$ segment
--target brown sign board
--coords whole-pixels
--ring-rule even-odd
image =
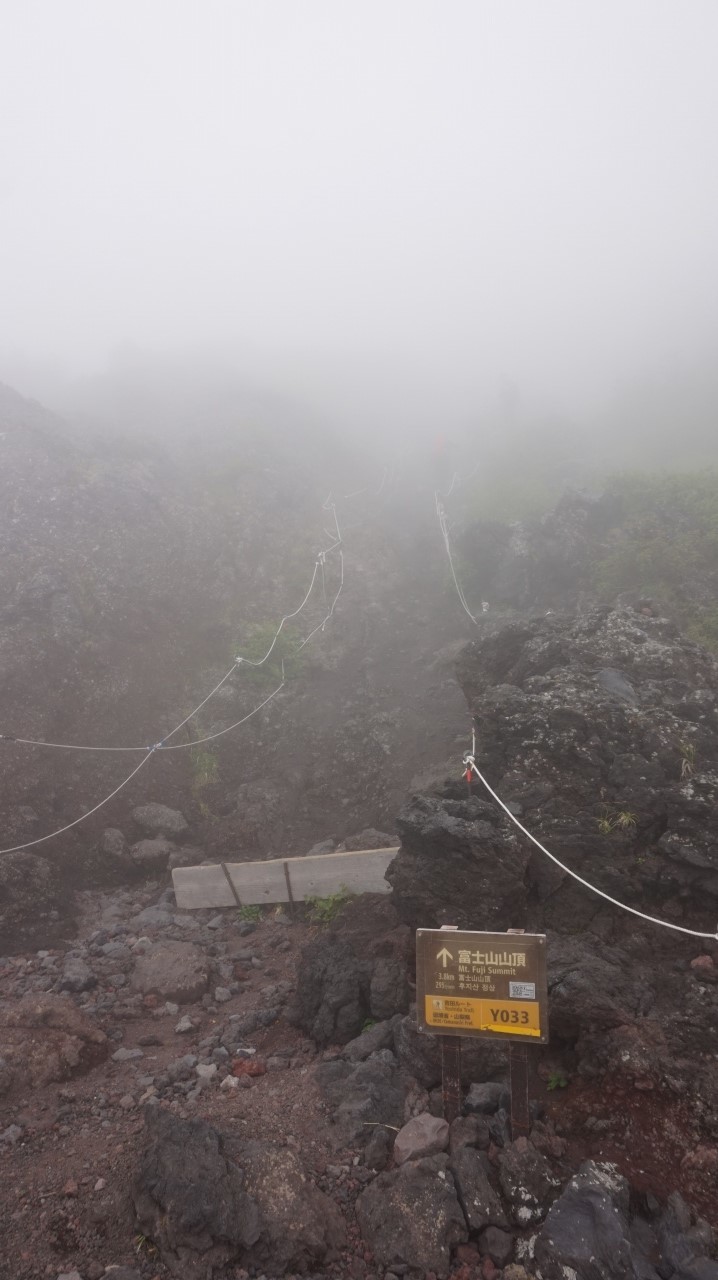
[[[548,1043],[548,1003],[545,935],[428,929],[418,929],[417,934],[417,1019],[420,1030],[437,1034],[488,1038],[539,1044]]]

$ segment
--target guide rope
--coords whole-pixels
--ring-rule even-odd
[[[298,608],[282,617],[267,651],[261,659],[253,660],[243,656],[237,656],[229,669],[205,698],[170,732],[154,745],[154,749],[162,750],[169,749],[166,744],[181,728],[195,717],[198,713],[216,694],[241,664],[257,668],[263,666],[272,653],[285,623],[300,614],[309,600],[321,565],[323,575],[325,557],[340,546],[340,540],[335,539],[331,545],[318,553],[309,586],[301,603]],[[136,746],[99,746],[29,739],[9,734],[0,734],[0,741],[38,747],[66,750],[92,752],[145,752],[149,749],[146,745]],[[188,742],[175,745],[172,749],[185,749],[194,744]],[[333,612],[333,608],[324,620],[325,623]],[[343,582],[343,557],[342,559],[342,584]],[[315,634],[323,624],[310,634]]]
[[[694,937],[718,941],[718,930],[712,933],[693,930],[647,914],[614,898],[579,875],[553,855],[518,819],[491,786],[476,765],[474,757],[475,749],[475,736],[472,752],[467,752],[464,757],[464,767],[473,772],[494,800],[523,834],[546,856],[562,870],[586,888],[622,910],[661,927]]]
[[[136,767],[112,792],[87,812],[76,819],[55,831],[31,841],[8,848],[0,850],[0,856],[33,847],[66,832],[94,814],[116,796],[147,763],[157,748],[152,747],[147,749],[144,757]]]
[[[456,572],[451,546],[448,524],[448,518],[440,499],[439,493],[435,491],[435,502],[438,521],[447,554],[454,583],[458,596],[464,610],[474,625],[478,626],[477,619],[470,610]]]
[[[201,710],[221,688],[241,663],[260,668],[271,655],[284,624],[301,613],[310,597],[321,565],[323,572],[325,556],[338,549],[340,564],[340,583],[330,608],[321,623],[313,629],[297,648],[298,653],[321,630],[332,617],[344,584],[344,562],[339,526],[335,507],[332,503],[328,508],[333,514],[336,532],[331,545],[318,553],[309,587],[297,609],[283,616],[267,651],[259,661],[238,656],[231,667],[196,708],[159,741],[148,747],[91,747],[73,744],[64,744],[18,738],[11,735],[0,735],[0,740],[27,745],[50,747],[69,750],[100,751],[142,751],[143,758],[127,777],[105,797],[84,814],[54,831],[26,842],[0,850],[0,856],[29,849],[67,832],[99,811],[124,789],[156,752],[191,748],[219,738],[244,724],[266,706],[279,694],[286,684],[284,660],[281,660],[281,683],[259,704],[239,720],[219,731],[195,740],[169,745],[169,740]]]

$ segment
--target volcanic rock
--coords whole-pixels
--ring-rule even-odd
[[[158,944],[145,954],[138,957],[131,980],[133,990],[143,995],[153,994],[164,1000],[183,1004],[197,1001],[207,989],[209,978],[207,961],[201,951],[191,943],[179,941],[166,941]]]
[[[7,1066],[17,1080],[20,1076],[34,1086],[67,1079],[88,1070],[107,1056],[107,1038],[69,999],[51,994],[25,995],[16,1005],[0,1007],[0,1041]]]
[[[395,1171],[380,1174],[359,1197],[356,1203],[357,1218],[364,1241],[371,1250],[380,1266],[391,1269],[395,1265],[417,1268],[423,1272],[432,1271],[438,1276],[445,1276],[450,1268],[450,1249],[468,1239],[468,1232],[445,1155],[435,1155],[416,1162],[410,1162]]]
[[[134,822],[143,829],[153,834],[160,835],[182,835],[188,828],[188,824],[182,813],[165,805],[153,802],[139,806],[133,810],[132,815]]]

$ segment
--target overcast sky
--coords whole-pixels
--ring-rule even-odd
[[[523,393],[572,407],[610,393],[621,380],[674,366],[681,371],[712,358],[718,326],[718,3],[710,0],[0,0],[0,376],[12,380],[25,363],[48,363],[71,375],[97,371],[119,346],[155,350],[220,348],[253,374],[336,402],[380,398],[398,412],[440,413],[443,406],[516,384]]]

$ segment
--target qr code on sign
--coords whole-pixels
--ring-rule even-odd
[[[535,983],[509,982],[509,993],[511,998],[526,999],[535,1000]]]

